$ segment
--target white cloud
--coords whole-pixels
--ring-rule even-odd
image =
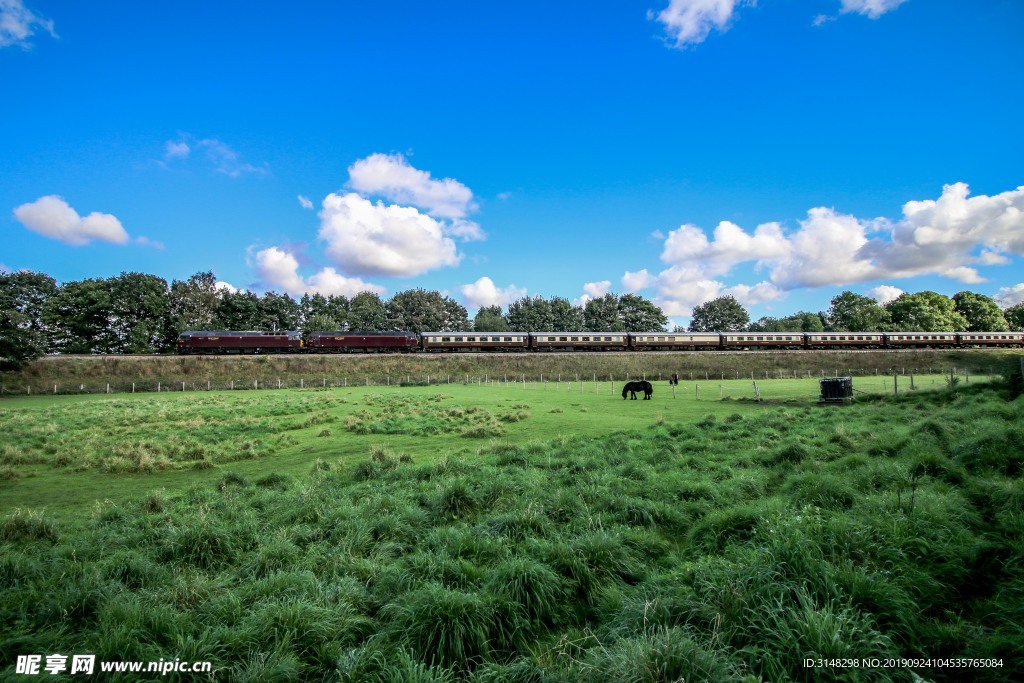
[[[314,206],[313,202],[307,197],[303,195],[298,195],[297,197],[298,201],[302,208],[309,210],[313,210]]]
[[[722,32],[727,30],[737,7],[754,4],[754,0],[670,0],[668,6],[656,15],[656,19],[664,25],[666,31],[674,41],[676,48],[699,44],[705,40],[713,29]]]
[[[56,38],[53,21],[45,19],[28,9],[21,0],[0,0],[0,47],[18,45],[27,49],[31,44],[29,39],[36,33],[37,28],[45,31]]]
[[[842,0],[841,13],[858,13],[867,16],[872,19],[876,19],[886,13],[895,10],[895,9],[908,0]]]
[[[605,280],[597,282],[589,282],[584,284],[582,288],[586,295],[591,298],[599,298],[609,293],[611,284],[610,280]]]
[[[462,294],[466,307],[471,310],[494,305],[505,307],[510,303],[525,296],[528,291],[524,288],[519,288],[512,284],[505,288],[498,288],[489,277],[483,276],[473,283],[460,286],[459,290]]]
[[[0,264],[0,273],[9,273],[13,272],[13,270],[5,264],[1,263]]]
[[[352,164],[349,168],[349,187],[363,194],[378,195],[390,201],[419,207],[432,216],[447,219],[463,219],[477,208],[471,189],[453,178],[433,179],[429,172],[416,169],[400,154],[387,154],[375,153]]]
[[[363,291],[368,291],[380,294],[384,293],[384,288],[355,278],[349,278],[339,274],[334,268],[326,267],[305,280],[298,272],[298,259],[291,253],[276,246],[257,252],[255,259],[256,270],[262,282],[274,288],[278,288],[291,295],[298,296],[305,294],[319,293],[323,295],[340,295],[351,297]]]
[[[649,273],[647,269],[643,269],[637,272],[626,271],[621,279],[624,291],[629,294],[633,294],[640,290],[647,288],[655,284],[657,279]]]
[[[87,244],[93,240],[98,240],[121,244],[128,242],[130,238],[116,217],[109,214],[94,212],[83,218],[61,197],[56,195],[49,195],[40,198],[33,202],[24,204],[14,209],[14,214],[18,221],[30,229],[47,237],[78,246]]]
[[[217,291],[223,291],[231,293],[236,293],[240,290],[229,283],[223,281],[216,281],[213,288]]]
[[[975,266],[1006,264],[1011,256],[1024,256],[1024,187],[994,195],[970,197],[966,183],[945,185],[939,199],[906,202],[901,220],[863,219],[825,207],[811,208],[796,230],[788,235],[778,223],[761,224],[751,234],[731,222],[720,222],[710,239],[702,229],[687,223],[667,235],[661,257],[669,267],[654,278],[644,271],[623,276],[625,288],[657,284],[657,299],[669,315],[689,315],[688,311],[707,300],[730,293],[747,305],[780,299],[788,291],[802,287],[843,286],[870,280],[905,278],[933,274],[972,284],[985,281]],[[739,285],[729,288],[718,279],[743,263],[754,263],[756,268],[769,270],[768,280],[753,286]]]
[[[888,285],[880,285],[867,291],[867,295],[875,299],[878,303],[883,305],[894,300],[904,293],[904,290],[894,286]]]
[[[171,140],[165,142],[165,159],[171,159],[186,158],[191,154],[191,149],[188,143],[184,141],[169,141]]]
[[[257,166],[242,160],[240,155],[228,145],[220,140],[213,138],[196,139],[193,135],[182,133],[177,140],[166,140],[163,162],[158,162],[162,166],[166,166],[170,162],[180,161],[191,157],[193,151],[202,152],[205,159],[215,172],[234,178],[249,174],[262,175],[269,175],[269,167],[265,163],[261,166]]]
[[[1008,308],[1017,304],[1024,303],[1024,283],[1020,283],[1009,287],[1002,287],[997,294],[993,296],[994,301],[1000,306],[1004,308]]]
[[[158,250],[163,250],[165,247],[164,243],[159,241],[153,240],[145,236],[139,236],[133,240],[133,242],[142,246],[146,246],[154,248]]]
[[[327,242],[326,254],[347,273],[409,277],[442,267],[458,265],[461,259],[453,240],[446,235],[447,225],[411,207],[373,203],[354,193],[341,195],[333,193],[325,197],[320,215],[321,225],[318,235]]]

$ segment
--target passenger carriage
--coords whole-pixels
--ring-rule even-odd
[[[794,332],[782,333],[778,332],[764,333],[742,332],[725,332],[720,334],[722,348],[742,350],[764,348],[768,349],[773,348],[804,348],[804,332]]]
[[[882,348],[885,342],[884,334],[880,332],[817,332],[813,333],[804,333],[806,348],[815,349],[867,348]]]
[[[529,347],[529,333],[520,332],[424,332],[420,334],[422,351],[431,352],[447,352],[463,350],[496,351],[526,351]]]
[[[1024,332],[959,332],[958,336],[960,340],[960,345],[974,348],[991,347],[1019,347],[1024,345]]]
[[[576,350],[580,351],[591,350],[628,350],[628,335],[624,332],[531,332],[530,336],[530,348],[534,350]]]
[[[886,346],[892,348],[952,347],[957,345],[957,334],[952,332],[893,332],[885,334]]]
[[[676,333],[654,332],[629,333],[630,348],[637,350],[661,350],[665,351],[680,350],[688,350],[693,351],[705,349],[718,349],[720,345],[720,335],[716,332],[694,332]]]

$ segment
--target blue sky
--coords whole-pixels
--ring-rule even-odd
[[[365,288],[387,295],[414,287],[443,290],[470,308],[536,294],[581,300],[607,291],[639,293],[659,303],[676,322],[685,323],[693,306],[721,294],[735,294],[756,317],[827,308],[830,298],[846,288],[884,300],[901,291],[981,291],[1008,305],[1024,300],[1024,131],[1021,127],[1024,5],[1016,0],[705,0],[461,2],[154,3],[0,0],[0,234],[0,266],[44,271],[62,281],[140,271],[178,280],[205,269],[237,289],[353,294]]]

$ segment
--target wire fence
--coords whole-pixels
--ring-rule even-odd
[[[660,372],[650,374],[612,373],[608,374],[592,373],[514,374],[371,375],[332,377],[243,378],[232,380],[146,380],[142,381],[0,384],[0,397],[56,395],[210,392],[217,391],[320,390],[356,387],[440,386],[453,384],[487,386],[506,385],[584,393],[604,393],[616,390],[617,383],[639,380],[666,382],[672,375]],[[717,371],[691,371],[676,373],[678,384],[672,385],[672,396],[692,392],[697,399],[724,398],[734,396],[751,396],[759,393],[757,382],[773,380],[822,379],[832,377],[852,377],[857,379],[856,389],[863,393],[889,393],[988,380],[997,374],[993,368],[975,367],[948,368],[932,367],[894,367],[887,370],[872,369],[836,368],[831,372],[820,370],[773,369],[746,373]],[[661,387],[659,395],[667,392]]]

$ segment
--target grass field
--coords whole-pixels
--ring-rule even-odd
[[[682,382],[673,395],[663,381],[651,401],[622,401],[619,382],[522,383],[17,398],[0,401],[0,651],[3,676],[11,676],[15,654],[91,651],[100,659],[213,661],[216,680],[249,681],[691,681],[934,680],[1017,680],[1024,651],[1024,400],[1008,401],[995,383],[935,376],[900,379],[900,394],[893,398],[892,377],[855,379],[858,402],[840,406],[817,405],[817,379],[756,380],[763,402],[755,402],[751,380]],[[968,657],[999,660],[999,667],[806,668],[803,659]]]

